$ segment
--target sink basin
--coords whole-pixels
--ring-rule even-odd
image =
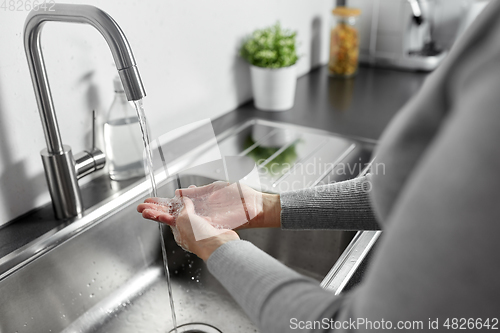
[[[98,214],[99,208],[89,213],[92,221],[86,226],[80,221],[73,222],[73,231],[62,238],[57,238],[58,232],[52,236],[52,247],[44,252],[36,247],[36,242],[30,247],[33,258],[0,273],[0,332],[12,333],[33,332],[169,332],[173,329],[167,289],[162,263],[158,224],[144,220],[136,211],[137,204],[143,201],[147,192],[146,182],[141,181],[119,197],[108,200],[107,206],[122,197],[120,204]],[[164,228],[163,236],[166,243],[178,324],[197,323],[209,324],[222,332],[257,332],[256,328],[226,291],[208,271],[205,264],[195,256],[182,250],[174,241],[169,228]],[[354,235],[352,232],[334,231],[287,231],[275,229],[240,230],[240,238],[248,240],[285,264],[304,274],[321,281],[335,263]],[[270,175],[264,167],[259,168],[266,190],[279,192],[279,183],[301,180],[303,185],[313,185],[354,177],[356,172],[340,175],[334,171],[339,160],[362,164],[369,159],[369,149],[352,141],[320,134],[299,131],[295,128],[290,130],[300,133],[300,139],[293,135],[284,138],[293,142],[283,142],[269,151],[268,162],[279,156],[278,150],[285,151],[295,143],[295,163],[321,157],[333,161],[331,167],[313,175],[280,172]],[[218,138],[221,152],[226,155],[248,155],[251,147],[261,145],[258,138],[252,140],[251,135],[254,126],[272,127],[270,131],[283,129],[264,123],[249,122]],[[213,182],[218,178],[195,174],[191,169],[192,174],[182,174],[181,183],[184,187],[191,184],[199,186]],[[178,182],[170,180],[161,187],[162,196],[172,196]]]

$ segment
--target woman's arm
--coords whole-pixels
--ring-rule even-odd
[[[360,230],[376,230],[380,229],[373,212],[370,200],[370,193],[372,189],[371,179],[371,175],[368,175],[350,180],[291,192],[286,192],[281,194],[281,227],[284,229],[298,229],[302,230],[315,229]]]
[[[262,213],[248,223],[236,229],[270,227],[279,227],[292,230],[330,229],[343,230],[379,230],[380,228],[376,220],[370,201],[370,194],[372,187],[370,174],[350,180],[296,191],[280,193],[281,195],[262,193],[263,208]]]
[[[139,205],[138,209],[145,218],[157,220],[162,213],[163,223],[175,223],[175,216],[182,207],[179,206],[172,210],[172,200],[178,200],[183,196],[193,200],[196,211],[202,215],[210,218],[211,223],[235,230],[250,228],[279,227],[283,229],[298,229],[302,230],[315,229],[360,230],[376,230],[380,229],[372,209],[370,201],[370,194],[372,187],[370,174],[350,180],[291,192],[285,192],[280,195],[259,192],[247,186],[222,182],[217,182],[201,187],[192,187],[176,191],[176,199],[167,199],[153,198],[147,199],[146,203]]]
[[[293,329],[293,320],[302,321],[312,321],[321,318],[330,318],[342,304],[342,298],[319,287],[319,283],[292,270],[259,249],[250,242],[239,240],[226,243],[218,248],[210,257],[207,262],[210,272],[216,277],[259,328],[261,333],[309,332],[309,330]]]

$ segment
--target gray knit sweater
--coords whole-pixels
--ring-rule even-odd
[[[227,243],[214,252],[207,262],[210,271],[227,289],[263,332],[328,331],[333,326],[324,326],[319,329],[296,329],[298,325],[333,319],[343,325],[338,331],[376,331],[375,325],[390,322],[394,331],[400,325],[422,324],[418,331],[436,331],[428,326],[438,324],[437,331],[446,330],[445,324],[461,323],[470,318],[497,323],[500,316],[500,265],[497,257],[500,252],[500,206],[499,202],[500,138],[500,2],[493,0],[453,49],[445,61],[427,80],[421,90],[397,115],[381,138],[376,154],[378,163],[384,163],[386,174],[372,174],[373,189],[368,195],[362,191],[345,192],[307,190],[282,194],[282,228],[316,228],[377,229],[370,206],[385,231],[361,286],[339,297],[320,288],[317,283],[287,268],[246,241],[235,241]],[[348,324],[361,321],[371,322],[373,326]]]
[[[282,229],[298,229],[302,230],[315,229],[363,230],[376,230],[380,229],[372,209],[369,195],[371,188],[371,174],[348,181],[325,185],[303,190],[290,192],[282,193],[280,197],[282,210],[281,215],[281,223]]]

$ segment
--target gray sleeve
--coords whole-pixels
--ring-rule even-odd
[[[270,332],[274,333],[289,332],[294,318],[301,321],[316,320],[324,316],[328,318],[340,308],[343,297],[336,296],[319,287],[318,282],[299,274],[285,266],[247,241],[240,240],[229,242],[218,248],[210,257],[207,262],[210,272],[219,280],[245,311],[250,318],[259,328],[262,333]]]
[[[380,229],[375,217],[370,201],[369,195],[371,190],[371,175],[365,176],[346,181],[301,190],[282,193],[280,196],[281,204],[281,225],[282,229],[299,229],[303,230],[312,229],[362,230],[376,230]]]

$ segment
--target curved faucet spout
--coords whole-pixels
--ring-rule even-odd
[[[43,128],[48,149],[41,151],[49,189],[52,199],[55,212],[58,218],[67,218],[82,214],[83,208],[79,187],[77,181],[78,173],[81,173],[75,165],[75,160],[70,148],[62,143],[41,48],[40,37],[44,23],[51,21],[82,23],[90,24],[100,32],[108,44],[112,54],[128,100],[138,100],[146,96],[131,48],[123,32],[113,18],[100,9],[89,5],[65,4],[57,3],[44,10],[44,7],[37,6],[31,11],[26,19],[24,29],[24,45]],[[92,159],[89,163],[83,162],[94,166],[93,171],[102,168],[102,159],[98,153],[90,153],[83,159]]]
[[[92,25],[102,34],[110,48],[128,99],[133,100],[141,99],[146,95],[135,61],[131,48],[123,32],[114,19],[101,9],[89,5],[59,4],[52,5],[50,11],[36,6],[26,18],[24,29],[24,45],[42,121],[48,149],[50,153],[59,153],[63,151],[63,146],[59,132],[43,57],[40,42],[40,35],[44,23],[50,21],[85,23]]]

